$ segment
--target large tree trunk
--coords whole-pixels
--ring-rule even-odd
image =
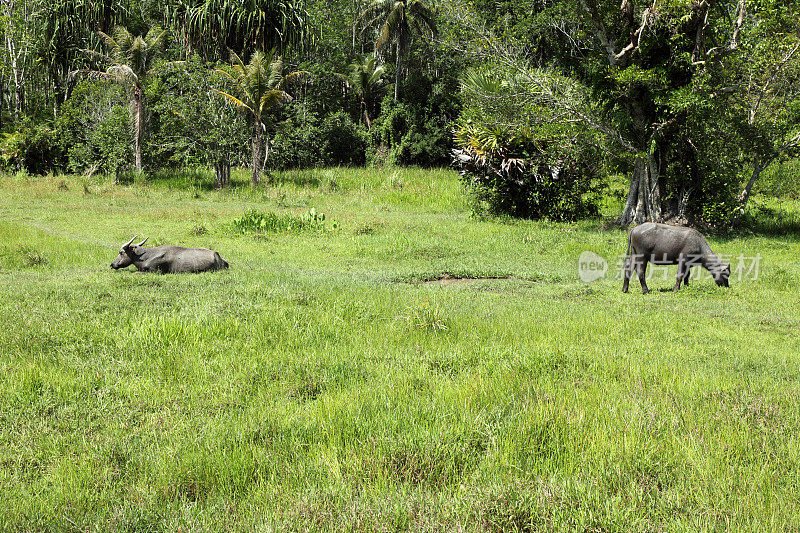
[[[774,159],[774,157],[768,158],[768,160],[763,162],[763,163],[759,161],[758,156],[753,157],[753,170],[749,179],[745,187],[739,196],[739,202],[735,213],[732,220],[733,225],[737,224],[745,212],[748,201],[751,196],[753,187],[760,175],[771,163]]]
[[[142,171],[142,155],[141,150],[143,131],[143,103],[141,87],[135,86],[134,89],[133,115],[134,125],[134,155],[135,161],[134,167],[136,172],[138,173]]]
[[[627,226],[631,224],[637,224],[647,221],[657,222],[663,220],[659,179],[660,169],[656,155],[640,155],[636,159],[631,177],[629,189],[626,202],[618,221],[621,226]]]
[[[397,51],[396,64],[395,76],[394,97],[394,101],[397,102],[399,101],[399,92],[401,75],[402,63],[402,48],[398,37]]]
[[[252,145],[252,175],[251,182],[254,187],[258,185],[261,171],[261,129],[260,121],[256,120],[253,128]]]
[[[367,130],[370,131],[371,129],[371,122],[369,114],[369,107],[367,102],[366,99],[362,98],[361,103],[363,107],[364,111],[364,116],[366,124]]]

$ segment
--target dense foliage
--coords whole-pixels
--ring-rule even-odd
[[[511,94],[511,98],[544,100],[554,123],[576,126],[599,135],[598,144],[610,155],[603,170],[621,169],[630,175],[630,187],[619,221],[624,224],[646,220],[666,220],[725,223],[735,219],[741,211],[760,172],[773,160],[796,153],[799,143],[796,82],[800,73],[797,5],[793,2],[637,2],[626,0],[620,5],[583,0],[575,2],[460,3],[453,13],[480,38],[471,43],[488,65],[500,65],[526,81],[528,87]],[[491,29],[476,24],[472,8],[505,21]],[[504,122],[519,136],[525,136],[527,119],[520,115]],[[540,73],[545,65],[564,79],[555,84]],[[477,118],[485,130],[494,128],[492,115]],[[576,102],[575,88],[587,96]]]
[[[219,186],[227,184],[231,166],[250,166],[254,185],[264,171],[318,166],[378,164],[433,166],[449,165],[456,147],[467,182],[490,211],[530,217],[574,217],[589,214],[606,177],[622,173],[631,179],[619,222],[667,219],[727,223],[737,220],[765,170],[798,154],[800,140],[800,13],[794,0],[624,1],[620,4],[589,0],[447,1],[405,0],[170,0],[160,3],[144,0],[7,0],[3,2],[0,118],[2,161],[30,172],[153,172],[181,166],[214,166]],[[498,82],[474,85],[476,72]]]
[[[576,108],[583,105],[586,97],[570,80],[539,70],[528,72],[523,76],[510,72],[488,72],[470,71],[464,78],[462,87],[466,102],[455,136],[459,148],[455,156],[464,181],[471,186],[478,201],[491,213],[506,213],[516,216],[532,218],[570,219],[595,214],[602,183],[598,178],[602,158],[595,135],[570,123],[559,121],[545,94],[532,85],[533,81],[559,87],[565,98],[569,97]]]

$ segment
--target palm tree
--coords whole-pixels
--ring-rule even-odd
[[[355,93],[360,101],[368,131],[371,128],[371,120],[369,112],[372,100],[372,98],[383,85],[383,76],[385,72],[385,66],[377,64],[377,59],[373,54],[369,54],[360,60],[357,60],[350,64],[351,70],[350,74],[337,74]]]
[[[245,64],[236,53],[231,52],[234,62],[229,70],[218,70],[233,81],[236,96],[218,90],[217,92],[225,97],[252,118],[252,184],[257,186],[261,172],[262,135],[266,130],[265,122],[270,111],[282,104],[291,100],[291,96],[284,90],[288,85],[302,78],[307,72],[299,71],[284,75],[282,59],[274,49],[266,53],[258,51],[252,55],[249,63]]]
[[[67,96],[67,80],[75,65],[86,61],[82,48],[94,49],[100,45],[99,38],[95,31],[108,29],[129,16],[129,5],[125,0],[51,0],[41,3],[40,10],[36,17],[40,25],[36,42],[36,51],[50,76],[54,92],[53,97],[53,104],[56,108]]]
[[[400,81],[403,60],[408,51],[408,47],[414,34],[423,34],[427,33],[435,36],[438,32],[434,19],[433,11],[421,0],[373,0],[367,8],[358,19],[367,19],[365,27],[379,26],[379,35],[375,44],[376,50],[380,50],[392,43],[396,45],[396,62],[394,100],[398,102]]]
[[[162,53],[167,32],[159,28],[151,28],[146,36],[134,36],[123,27],[117,25],[113,32],[113,37],[102,32],[98,32],[105,42],[108,53],[102,54],[89,50],[85,51],[110,64],[106,71],[77,71],[116,81],[123,86],[128,94],[134,141],[135,170],[139,173],[142,169],[141,144],[147,130],[148,118],[144,86],[145,77],[150,73],[152,63]]]
[[[165,8],[165,19],[183,42],[187,52],[196,51],[205,59],[215,59],[227,57],[228,48],[239,52],[257,50],[265,51],[275,47],[282,49],[291,45],[304,45],[309,36],[309,15],[302,0],[174,0]]]

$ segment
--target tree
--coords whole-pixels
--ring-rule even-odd
[[[776,14],[787,12],[787,20],[776,25],[782,32],[796,35],[797,3],[784,0],[763,0],[751,5],[747,0],[690,0],[685,2],[623,0],[620,4],[592,0],[529,2],[534,9],[528,34],[505,35],[503,40],[486,31],[474,31],[475,23],[462,16],[461,23],[472,24],[473,32],[479,34],[483,61],[499,62],[527,77],[534,90],[550,95],[552,108],[559,110],[562,121],[578,123],[603,135],[610,164],[629,172],[630,181],[619,224],[638,223],[647,220],[701,220],[712,223],[729,223],[738,202],[743,167],[753,153],[754,141],[766,133],[755,121],[749,123],[742,104],[746,76],[737,75],[734,66],[742,64],[747,42],[768,42],[754,35],[769,22],[780,17]],[[558,88],[548,85],[527,60],[544,61],[561,74],[588,88],[590,105],[575,106]],[[792,46],[777,48],[775,66],[789,56]],[[767,68],[755,78],[762,87],[776,69]],[[541,48],[534,53],[526,45],[534,41]],[[778,100],[786,103],[784,88]]]
[[[700,172],[713,156],[707,148],[710,134],[721,111],[706,91],[713,90],[713,68],[739,46],[746,2],[691,2],[660,5],[656,2],[644,4],[633,0],[624,0],[619,8],[589,0],[580,0],[580,15],[592,37],[584,42],[598,69],[603,68],[607,74],[597,76],[590,82],[609,111],[604,118],[619,135],[623,146],[633,159],[629,189],[619,221],[622,226],[648,220],[659,221],[671,216],[681,219],[685,218],[690,194],[701,200],[703,195],[711,195],[710,201],[726,203],[726,196],[703,186],[713,172]],[[718,174],[721,182],[729,179]]]
[[[370,109],[374,100],[373,99],[383,86],[383,76],[385,72],[385,66],[377,64],[377,59],[373,54],[368,54],[362,58],[351,63],[351,72],[347,75],[339,74],[339,76],[349,88],[351,88],[359,99],[360,105],[366,124],[368,131],[371,127]]]
[[[106,55],[90,51],[88,52],[111,64],[105,72],[97,71],[78,71],[86,74],[111,79],[121,84],[125,89],[128,96],[134,143],[134,167],[137,172],[142,171],[142,143],[147,131],[149,120],[144,85],[146,77],[150,72],[153,63],[163,50],[167,32],[158,28],[151,28],[145,36],[134,36],[123,27],[117,25],[112,36],[99,31],[108,49]]]
[[[744,213],[753,188],[764,170],[779,158],[796,156],[800,151],[800,5],[782,0],[770,0],[751,7],[754,16],[760,20],[759,24],[743,36],[740,54],[725,71],[726,81],[723,92],[730,94],[731,112],[736,115],[746,144],[749,176],[737,198],[738,203],[733,222],[737,222]]]
[[[13,116],[15,121],[20,120],[25,112],[25,90],[35,38],[33,23],[41,6],[41,2],[30,0],[2,0],[2,27],[4,34],[4,46],[14,85],[14,103]]]
[[[274,48],[266,54],[258,50],[246,65],[237,54],[232,53],[234,61],[229,70],[218,70],[234,83],[235,96],[220,90],[218,92],[248,114],[252,122],[252,185],[257,186],[262,170],[262,140],[267,128],[266,122],[269,118],[269,113],[282,104],[290,101],[291,97],[284,89],[307,74],[302,70],[283,75],[284,66],[282,58]],[[268,146],[268,138],[263,146],[265,153]]]
[[[248,137],[244,127],[244,118],[229,101],[220,97],[216,90],[228,80],[217,72],[209,69],[194,53],[186,62],[159,63],[155,70],[149,93],[153,115],[160,127],[153,133],[153,158],[163,164],[184,167],[210,166],[214,168],[217,188],[229,186],[231,162],[244,161]]]
[[[97,32],[109,30],[130,16],[130,0],[107,0],[97,1],[75,0],[51,0],[44,3],[37,17],[41,26],[37,43],[39,56],[45,66],[54,91],[54,102],[57,106],[59,101],[67,97],[66,82],[71,71],[75,70],[77,65],[86,58],[85,49],[97,50],[102,43],[102,39]]]
[[[421,35],[425,34],[436,35],[438,32],[433,12],[422,0],[374,0],[358,18],[366,20],[366,27],[378,27],[378,37],[375,44],[376,50],[381,50],[394,42],[396,51],[394,101],[398,101],[400,82],[403,69],[403,61],[408,51],[410,43],[415,33]]]
[[[309,39],[308,16],[302,0],[172,0],[166,9],[165,17],[184,45],[187,56],[192,52],[196,52],[206,60],[224,59],[228,57],[227,50],[233,50],[241,55],[255,51],[265,52],[273,48],[282,50],[291,45],[303,45]]]

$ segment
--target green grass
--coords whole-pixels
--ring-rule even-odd
[[[563,223],[474,220],[454,172],[380,169],[327,169],[274,175],[272,185],[250,190],[244,172],[230,191],[212,191],[203,179],[185,187],[166,178],[116,185],[103,178],[0,176],[0,525],[9,530],[141,531],[254,530],[569,530],[800,529],[800,385],[800,244],[795,233],[768,232],[709,239],[718,254],[762,256],[759,279],[734,280],[727,291],[705,278],[674,294],[671,279],[650,281],[651,295],[624,294],[615,278],[584,285],[577,277],[578,255],[589,249],[613,261],[625,250],[626,233],[605,228],[604,220]],[[215,248],[231,264],[230,271],[193,275],[150,275],[109,269],[120,245],[136,233],[150,245],[170,243]],[[326,215],[325,231],[231,232],[232,223],[249,211],[299,217],[313,209]],[[424,283],[445,275],[488,279],[445,284]],[[798,212],[798,203],[784,202],[781,209]]]

